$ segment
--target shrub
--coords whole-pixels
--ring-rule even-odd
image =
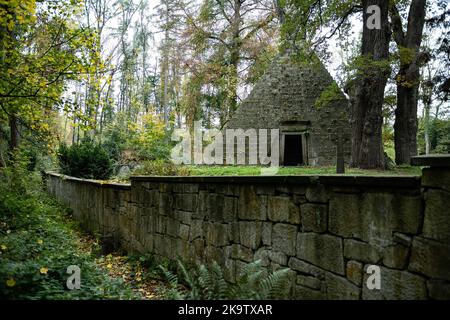
[[[113,169],[112,162],[107,151],[105,149],[101,144],[96,143],[89,138],[84,138],[80,144],[75,144],[71,146],[64,144],[60,145],[58,153],[58,158],[61,172],[68,175],[82,178],[95,179],[108,179],[112,173]]]
[[[134,175],[146,175],[167,176],[187,176],[191,173],[188,167],[175,165],[173,162],[165,160],[157,159],[159,160],[147,161],[143,162],[141,166],[135,169],[132,173]]]

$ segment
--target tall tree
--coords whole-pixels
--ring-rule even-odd
[[[354,96],[352,103],[352,114],[351,118],[352,128],[352,140],[351,165],[363,168],[385,168],[385,162],[382,139],[382,127],[383,119],[382,114],[385,88],[390,71],[388,59],[389,53],[390,32],[388,18],[388,2],[384,0],[362,0],[363,14],[363,26],[361,54],[357,69],[357,81],[354,88]],[[378,26],[372,27],[369,19],[376,18],[369,12],[369,7],[374,5],[379,8],[379,22]]]
[[[391,3],[389,12],[391,17],[393,37],[397,45],[400,59],[400,68],[396,77],[397,89],[397,104],[395,114],[394,132],[395,146],[395,160],[397,164],[409,164],[411,156],[417,155],[417,110],[419,94],[420,74],[420,67],[429,60],[426,52],[420,52],[421,41],[422,42],[426,11],[426,0],[412,0],[409,9],[408,20],[405,32],[402,21],[396,3]]]

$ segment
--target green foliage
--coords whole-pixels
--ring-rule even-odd
[[[46,195],[40,187],[39,175],[27,173],[25,160],[20,166],[18,161],[15,167],[0,170],[0,299],[130,299],[139,297],[121,280],[112,279],[95,264],[95,258],[91,253],[81,250],[82,246],[77,235],[77,227],[68,215],[68,211]],[[68,290],[65,285],[69,275],[65,272],[70,265],[78,265],[81,269],[81,290]]]
[[[430,145],[430,153],[440,153],[446,154],[450,153],[450,119],[433,119],[430,123],[429,133]],[[419,153],[421,154],[425,153],[425,148],[424,129],[423,118],[419,119],[418,141],[418,145]]]
[[[165,130],[162,121],[152,114],[147,114],[142,117],[142,123],[137,123],[130,120],[127,114],[121,112],[116,115],[116,119],[106,127],[102,146],[103,145],[112,159],[117,162],[122,163],[127,161],[122,157],[124,150],[132,150],[140,160],[168,159],[170,152],[171,145],[170,136],[170,132]]]
[[[336,82],[334,82],[328,86],[321,94],[319,98],[315,101],[315,107],[318,108],[326,107],[333,103],[333,102],[338,101],[344,99],[342,91],[341,91]]]
[[[80,144],[76,144],[69,146],[65,144],[61,144],[58,154],[59,163],[61,171],[64,174],[77,177],[93,179],[108,179],[112,172],[112,164],[108,153],[102,145],[93,141],[91,138],[84,138]]]
[[[169,299],[205,300],[218,299],[238,299],[242,300],[255,299],[259,300],[266,299],[284,299],[288,298],[290,288],[289,281],[289,269],[281,269],[271,273],[268,273],[259,260],[248,264],[241,269],[239,274],[235,283],[226,282],[222,268],[215,261],[209,266],[202,264],[198,264],[193,268],[187,268],[182,262],[178,260],[178,274],[175,274],[164,267],[160,266],[163,273],[169,284],[169,288],[165,293],[164,298]],[[181,282],[186,288],[180,287]]]
[[[189,175],[189,171],[188,167],[180,166],[175,165],[173,162],[165,160],[159,159],[152,161],[146,161],[141,164],[141,166],[135,169],[132,174],[135,175],[143,175],[164,176],[185,176]]]

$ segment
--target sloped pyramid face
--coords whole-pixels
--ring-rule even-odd
[[[322,95],[325,90],[329,91],[331,86],[336,85],[333,79],[324,66],[319,60],[309,64],[297,62],[287,54],[277,58],[257,83],[250,94],[242,103],[233,116],[224,127],[228,129],[247,129],[251,128],[258,129],[280,129],[280,135],[287,124],[307,123],[307,128],[302,129],[308,137],[307,151],[309,160],[306,164],[313,165],[333,165],[336,161],[336,140],[339,134],[344,140],[344,153],[348,158],[349,152],[350,129],[348,101],[343,93],[339,92],[333,99],[324,105],[316,106],[316,102]]]

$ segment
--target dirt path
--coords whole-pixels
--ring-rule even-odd
[[[107,273],[111,278],[121,279],[137,293],[142,296],[142,300],[157,300],[162,299],[161,291],[164,287],[164,282],[156,278],[154,274],[142,266],[142,264],[138,261],[131,261],[129,257],[118,252],[113,252],[113,253],[98,256],[95,260],[96,264]],[[96,250],[101,246],[96,239],[92,236],[84,234],[80,234],[80,246],[82,251],[95,255]]]

